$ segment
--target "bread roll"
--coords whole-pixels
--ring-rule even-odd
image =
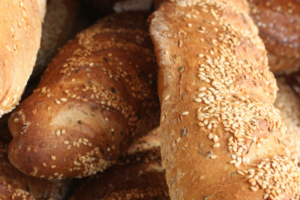
[[[105,200],[122,199],[132,200],[139,199],[156,199],[165,200],[169,199],[168,190],[165,179],[165,173],[160,161],[160,148],[154,148],[154,149],[134,154],[128,157],[123,157],[123,162],[112,167],[103,173],[100,173],[92,177],[77,190],[70,200],[79,200],[83,199],[88,200],[92,200],[96,198]]]
[[[51,178],[83,177],[92,175],[112,165],[120,155],[126,151],[131,143],[148,132],[159,124],[160,109],[156,89],[157,66],[152,43],[148,33],[147,13],[123,13],[109,16],[99,21],[94,25],[81,33],[63,47],[47,68],[36,91],[21,103],[19,107],[13,112],[9,121],[9,128],[14,138],[9,146],[9,158],[13,165],[25,174],[38,177]]]
[[[76,17],[78,13],[79,8],[79,4],[78,0],[47,0],[47,11],[44,22],[42,26],[42,31],[41,46],[38,52],[36,61],[33,72],[31,76],[32,78],[40,76],[47,66],[47,65],[53,58],[57,52],[59,47],[63,46],[68,40],[71,33],[71,30],[75,22]]]
[[[265,48],[261,40],[258,36],[258,30],[249,16],[246,2],[242,0],[174,0],[164,4],[151,17],[150,34],[154,43],[156,55],[160,69],[158,77],[158,90],[161,103],[161,138],[162,158],[166,171],[166,177],[172,200],[211,199],[235,200],[240,199],[246,200],[267,199],[298,199],[300,194],[300,175],[296,163],[285,156],[284,149],[279,143],[278,138],[286,129],[278,112],[272,105],[275,99],[277,87],[273,75],[269,71]]]
[[[13,167],[10,163],[7,156],[7,144],[1,141],[0,144],[0,198],[4,200],[10,200],[17,199],[24,200],[22,199],[51,200],[61,200],[65,198],[68,191],[69,190],[70,180],[66,180],[62,181],[55,180],[49,181],[31,177],[23,174]]]
[[[0,35],[0,45],[1,49],[0,58],[0,112],[0,116],[12,110],[18,103],[31,73],[36,59],[36,54],[40,44],[41,32],[41,22],[40,11],[38,5],[37,0],[14,0],[16,1],[8,0],[0,0],[0,8],[1,12],[0,19],[1,28]]]
[[[288,74],[298,70],[300,66],[300,2],[297,0],[289,0],[285,1],[279,0],[266,1],[256,0],[248,0],[250,7],[251,12],[250,13],[254,21],[257,25],[259,29],[259,34],[265,43],[268,54],[269,63],[271,71],[277,74]]]
[[[288,84],[286,78],[282,77],[277,79],[277,83],[279,88],[274,106],[279,109],[280,113],[284,120],[284,124],[286,125],[287,129],[286,133],[280,136],[279,139],[281,143],[284,147],[287,156],[299,162],[300,158],[300,102],[299,98]]]

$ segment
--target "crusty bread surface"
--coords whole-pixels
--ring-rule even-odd
[[[9,158],[13,165],[25,174],[43,178],[55,178],[80,177],[89,176],[105,169],[113,164],[119,156],[125,152],[131,143],[158,125],[160,112],[156,88],[157,66],[152,43],[148,32],[147,13],[123,13],[112,15],[100,20],[96,24],[82,32],[64,46],[50,64],[42,76],[41,81],[36,91],[21,103],[19,107],[12,113],[9,122],[9,128],[14,138],[9,146]]]
[[[241,199],[245,200],[268,199],[298,199],[300,190],[299,180],[300,176],[296,162],[285,156],[284,149],[279,142],[278,137],[284,133],[286,129],[278,111],[272,105],[276,96],[277,87],[273,75],[269,70],[265,47],[258,35],[258,30],[249,16],[247,2],[240,0],[176,0],[163,4],[150,18],[151,23],[150,32],[154,45],[160,70],[158,77],[158,91],[161,104],[161,119],[160,132],[163,164],[166,169],[166,177],[170,192],[171,199],[189,200],[194,199]]]
[[[1,46],[0,59],[0,116],[10,111],[18,104],[33,68],[36,58],[37,51],[40,45],[41,31],[41,24],[40,9],[37,0],[14,0],[16,1],[8,0],[0,0],[0,7],[1,11],[0,18],[1,29],[0,34],[0,48]]]

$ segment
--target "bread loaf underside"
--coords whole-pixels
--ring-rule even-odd
[[[257,35],[258,31],[248,14],[247,3],[238,0],[227,1],[209,0],[179,1],[167,2],[151,16],[150,34],[153,40],[158,61],[160,67],[158,85],[161,104],[161,139],[163,164],[166,168],[166,173],[171,199],[269,199],[299,199],[299,173],[297,165],[284,155],[284,151],[277,138],[284,133],[286,128],[278,112],[272,105],[276,95],[277,88],[274,77],[268,70],[266,53],[263,43]]]
[[[61,50],[47,68],[36,91],[31,96],[24,100],[12,115],[9,121],[9,128],[14,138],[9,147],[9,158],[13,165],[25,174],[45,178],[59,178],[88,176],[103,170],[113,164],[120,154],[124,153],[131,143],[158,125],[160,112],[158,98],[156,92],[156,82],[157,66],[152,43],[148,33],[147,13],[123,13],[106,17],[91,27],[79,34],[65,46]]]

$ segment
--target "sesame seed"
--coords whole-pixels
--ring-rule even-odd
[[[56,168],[56,165],[51,165],[52,170],[53,169]]]
[[[211,155],[211,159],[213,159],[217,158],[217,155]]]
[[[188,115],[190,113],[188,111],[184,111],[183,113],[182,111],[182,115]]]
[[[220,145],[220,143],[215,143],[213,146],[214,148],[218,148]]]
[[[67,100],[67,98],[62,98],[60,99],[62,102],[66,102]]]
[[[56,104],[60,104],[61,102],[59,100],[55,99]]]
[[[165,100],[168,100],[170,96],[170,94],[165,96]]]
[[[56,156],[53,156],[52,154],[51,158],[52,160],[56,160]]]

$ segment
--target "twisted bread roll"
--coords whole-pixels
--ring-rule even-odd
[[[67,193],[69,189],[69,185],[70,181],[69,180],[59,181],[58,180],[48,181],[24,175],[12,166],[9,161],[7,156],[6,143],[1,141],[0,144],[0,198],[4,200],[22,199],[51,200],[61,200],[65,198]]]
[[[257,25],[259,29],[259,34],[265,43],[268,54],[269,63],[271,71],[277,74],[281,74],[284,73],[288,74],[295,71],[299,69],[300,65],[300,2],[296,0],[289,0],[285,1],[279,0],[266,1],[254,0],[248,0],[250,7],[251,12],[250,13],[254,21]]]
[[[122,162],[110,168],[102,174],[98,174],[92,177],[76,191],[74,195],[69,200],[77,200],[81,199],[92,200],[96,198],[105,200],[122,199],[134,200],[137,199],[169,199],[168,190],[165,180],[165,174],[160,161],[160,148],[153,148],[153,149],[133,154],[133,155],[121,158]]]
[[[285,148],[286,155],[291,158],[299,162],[300,158],[300,102],[299,98],[288,84],[286,78],[282,77],[277,79],[277,82],[279,89],[274,105],[280,111],[280,115],[284,118],[284,124],[286,125],[287,129],[286,133],[280,136],[279,139],[281,143]]]
[[[153,40],[160,70],[159,75],[159,95],[161,103],[161,135],[162,157],[166,173],[171,199],[189,200],[194,199],[241,199],[245,200],[266,199],[298,199],[300,194],[300,175],[296,163],[284,156],[284,148],[278,143],[278,138],[286,129],[279,114],[273,105],[277,88],[274,77],[268,70],[266,52],[263,44],[258,35],[257,29],[248,15],[247,3],[241,0],[231,0],[227,1],[217,0],[174,0],[165,4],[151,16],[150,34]]]
[[[78,0],[48,0],[47,5],[47,11],[44,22],[42,26],[42,31],[41,46],[38,52],[36,61],[31,77],[36,77],[42,74],[45,69],[47,65],[53,58],[57,52],[59,47],[63,46],[68,40],[70,36],[72,27],[73,27],[79,8],[79,4]]]
[[[1,49],[0,58],[0,112],[0,116],[12,110],[18,103],[32,71],[36,58],[36,54],[40,44],[41,32],[41,18],[37,0],[17,0],[13,1],[9,0],[1,0],[0,3],[1,14],[0,19],[1,28],[0,35],[0,45]]]
[[[92,175],[99,171],[102,171],[113,164],[120,154],[124,153],[132,142],[158,125],[160,113],[158,99],[156,92],[156,82],[157,66],[146,20],[148,16],[146,13],[123,13],[109,16],[99,21],[95,25],[79,34],[65,46],[61,50],[49,65],[42,78],[37,90],[33,94],[23,101],[13,113],[9,121],[9,128],[14,138],[9,147],[9,158],[13,165],[25,174],[39,177],[50,178],[82,177]]]

